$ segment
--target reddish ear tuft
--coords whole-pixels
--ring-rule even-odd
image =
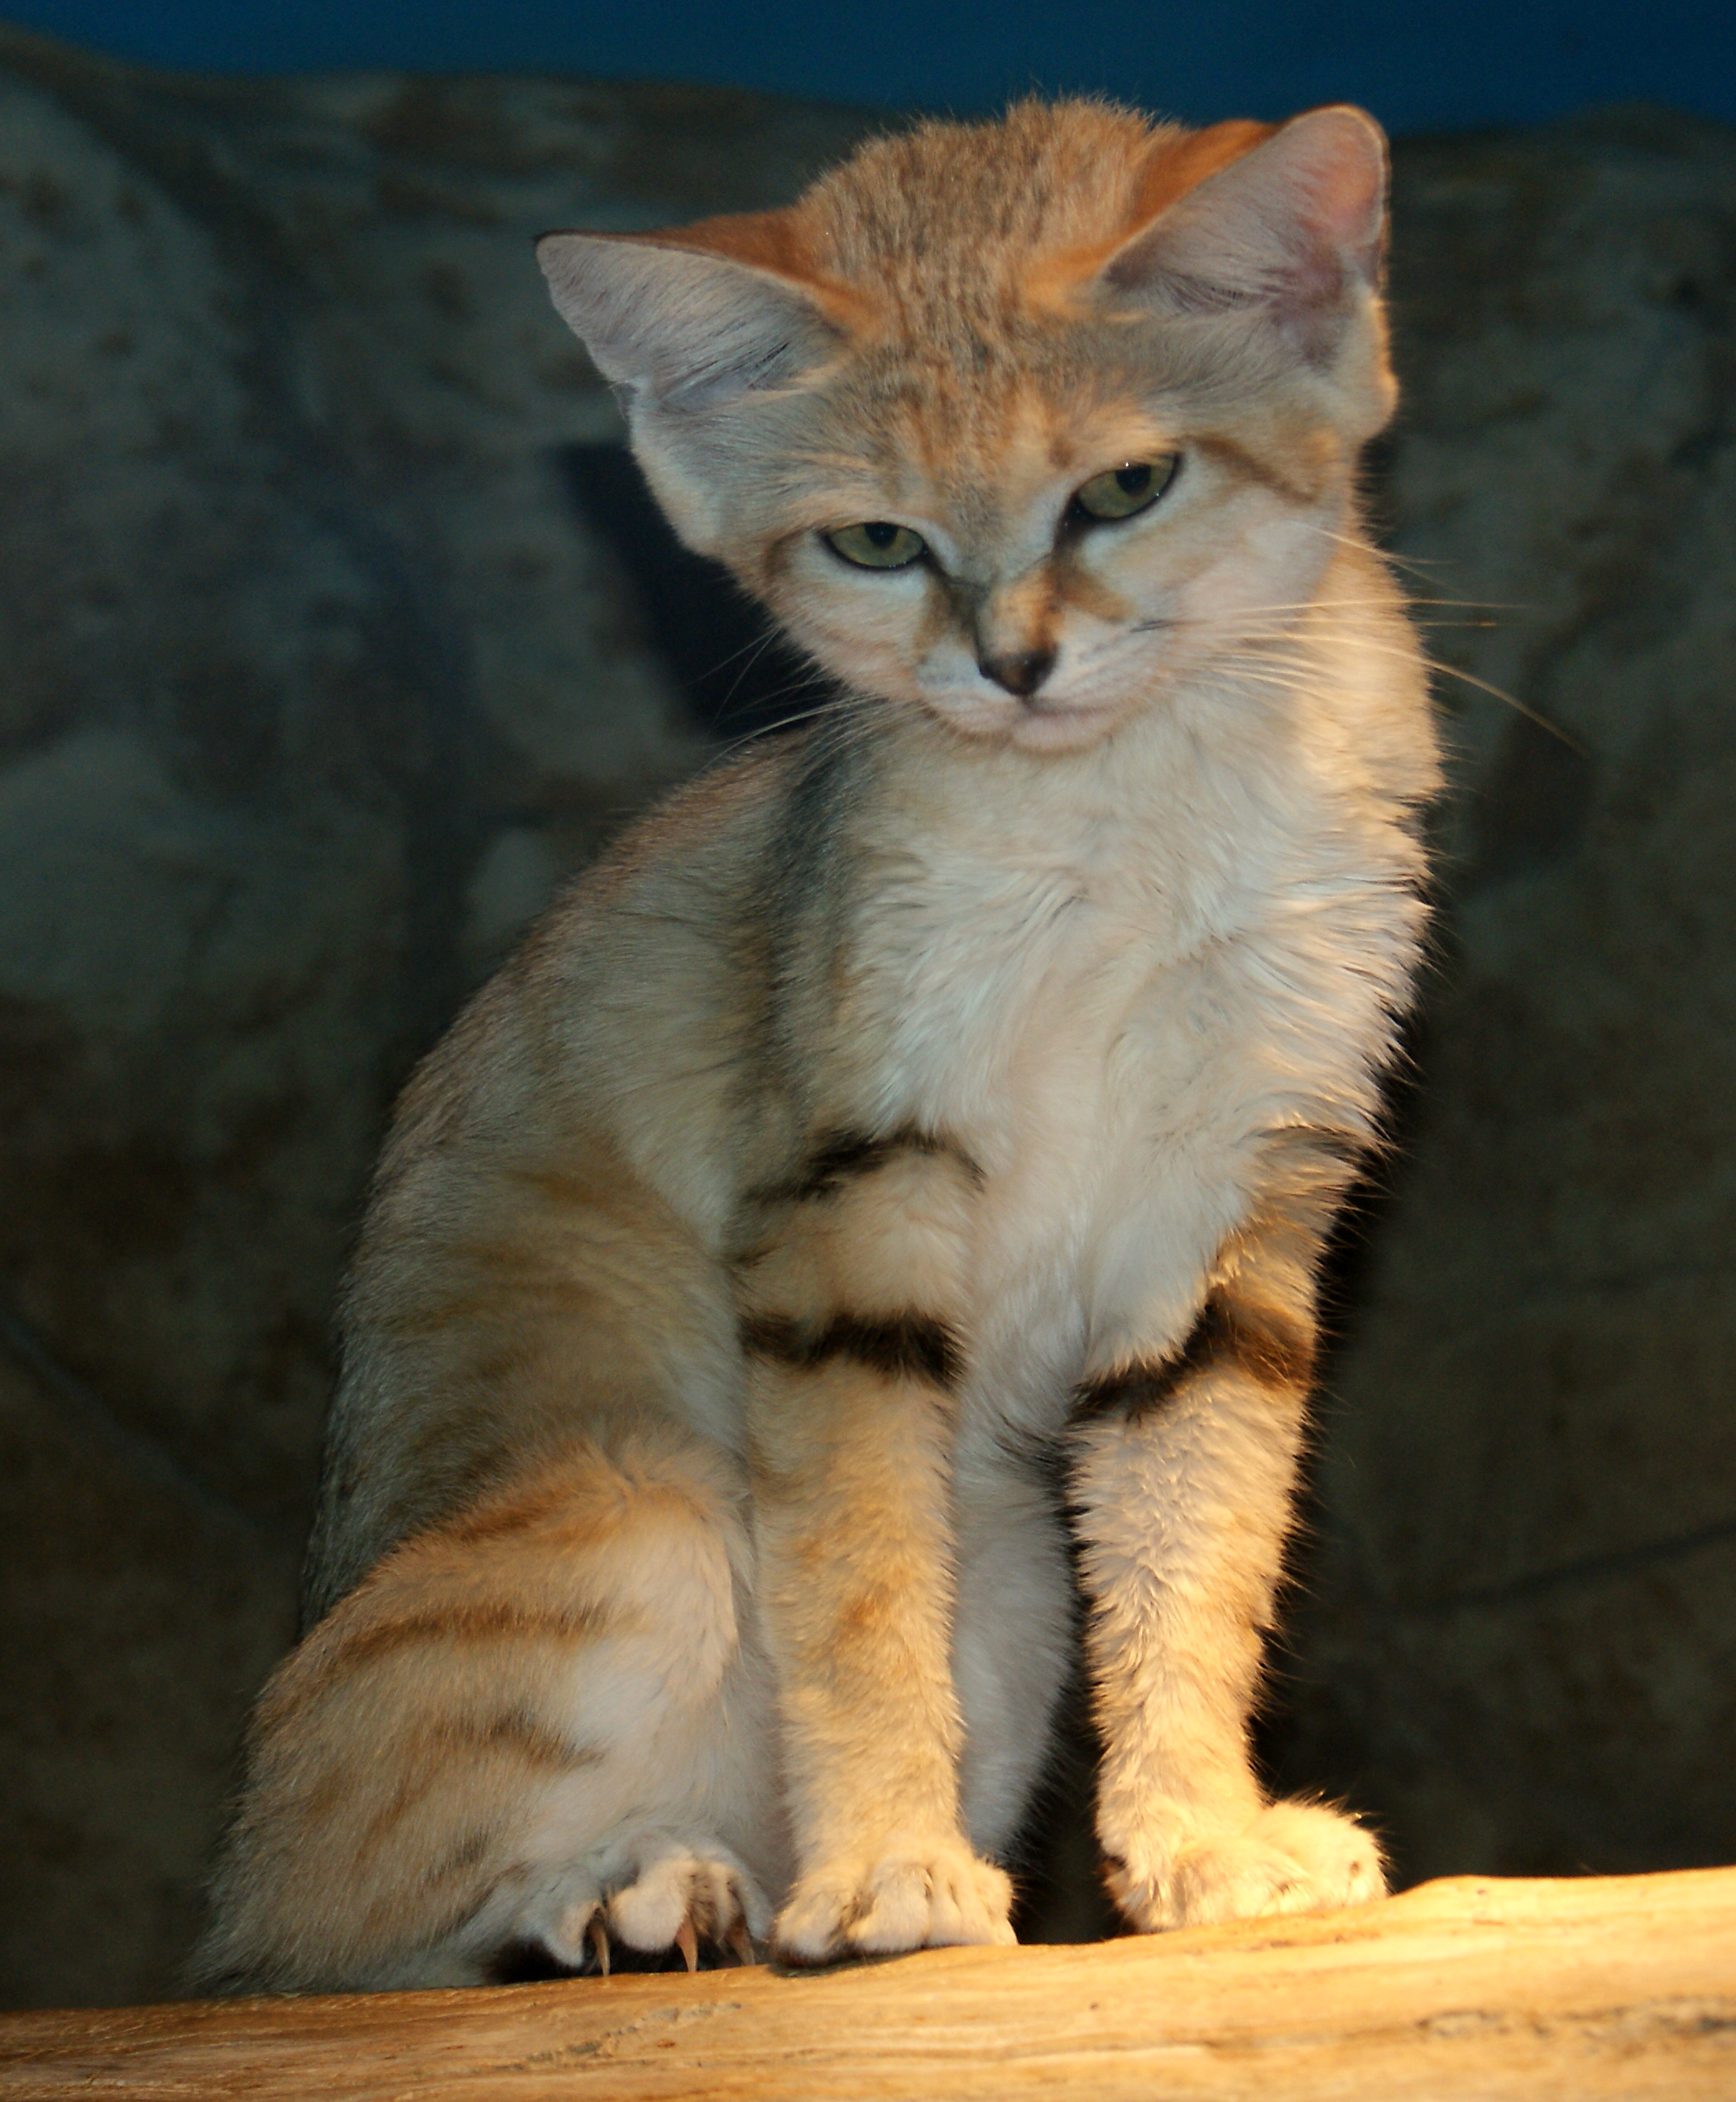
[[[1307,113],[1277,130],[1222,126],[1175,150],[1196,146],[1206,166],[1190,168],[1184,160],[1167,179],[1161,152],[1153,171],[1153,190],[1162,196],[1165,180],[1185,185],[1151,223],[1110,257],[1099,280],[1105,295],[1175,314],[1259,306],[1297,314],[1344,306],[1354,292],[1377,283],[1384,256],[1387,166],[1384,137],[1371,117],[1345,105]]]
[[[1160,139],[1149,156],[1129,225],[1142,229],[1196,186],[1273,137],[1278,127],[1244,119],[1227,121],[1176,139]]]
[[[872,304],[861,290],[828,276],[816,262],[810,223],[800,204],[760,213],[723,215],[634,237],[643,242],[735,262],[799,288],[835,326],[848,333],[869,331],[875,317]]]
[[[1028,270],[1024,288],[1026,298],[1034,305],[1071,312],[1114,257],[1150,231],[1153,223],[1193,189],[1272,137],[1275,127],[1249,120],[1230,120],[1196,132],[1161,134],[1150,150],[1133,204],[1121,228],[1107,238],[1042,257]]]
[[[701,409],[747,392],[780,387],[836,353],[840,329],[805,284],[685,240],[678,231],[632,236],[576,232],[545,234],[535,251],[557,309],[587,345],[603,376],[626,390],[630,404]]]
[[[758,213],[720,215],[679,227],[640,234],[637,238],[653,244],[714,255],[796,280],[810,275],[808,246],[799,214],[793,210],[772,210]]]

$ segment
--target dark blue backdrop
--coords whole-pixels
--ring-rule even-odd
[[[1176,0],[21,0],[12,18],[78,42],[170,66],[250,73],[360,67],[550,70],[727,83],[828,98],[980,111],[1022,89],[1102,89],[1196,122],[1239,112],[1273,117],[1323,99],[1357,99],[1400,132],[1528,120],[1610,99],[1652,98],[1736,122],[1736,7],[1731,0],[1220,0],[1179,5]]]

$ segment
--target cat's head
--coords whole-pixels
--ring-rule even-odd
[[[1312,595],[1348,521],[1355,456],[1393,406],[1379,292],[1385,234],[1386,153],[1379,127],[1355,109],[1318,109],[1277,129],[1242,122],[1188,134],[1096,103],[1024,103],[995,125],[930,125],[869,144],[789,209],[642,235],[552,233],[538,247],[558,307],[623,396],[636,454],[682,538],[728,564],[813,656],[856,693],[923,706],[962,732],[1044,751],[1088,746],[1213,656],[1284,622]]]

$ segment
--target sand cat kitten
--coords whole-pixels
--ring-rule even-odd
[[[768,1938],[786,1960],[1009,1939],[1005,1852],[1038,1776],[1071,1639],[1075,1534],[1103,1760],[1096,1820],[1115,1898],[1139,1929],[1369,1898],[1384,1887],[1369,1836],[1325,1807],[1263,1799],[1245,1740],[1302,1436],[1321,1242],[1364,1146],[1420,938],[1418,809],[1437,784],[1423,675],[1393,588],[1358,530],[1355,459],[1393,406],[1379,302],[1385,160],[1378,128],[1351,109],[1191,133],[1077,102],[874,142],[788,209],[641,236],[552,235],[540,251],[557,305],[624,397],[639,459],[683,537],[727,563],[845,691],[834,716],[715,768],[631,833],[479,997],[410,1085],[385,1156],[347,1303],[345,1363],[313,1557],[314,1629],[265,1692],[202,1964],[210,1982],[331,1989],[477,1981],[525,1943],[577,1967],[614,1941],[645,1950]]]

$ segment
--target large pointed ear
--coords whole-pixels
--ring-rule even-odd
[[[841,340],[837,295],[803,283],[783,214],[768,214],[703,222],[689,228],[639,236],[571,232],[548,233],[535,251],[558,311],[585,343],[605,377],[626,391],[630,408],[654,403],[674,409],[711,407],[743,392],[774,388],[828,358]]]
[[[1206,314],[1262,308],[1292,327],[1311,358],[1327,357],[1347,311],[1379,286],[1384,257],[1388,165],[1384,135],[1373,118],[1357,108],[1336,105],[1298,117],[1187,191],[1110,257],[1099,275],[1100,297],[1170,315]]]

